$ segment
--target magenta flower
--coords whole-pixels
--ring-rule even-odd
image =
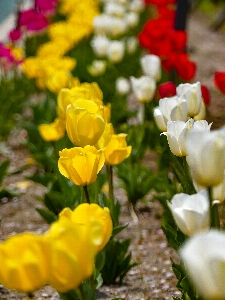
[[[35,5],[34,3],[36,11],[43,13],[45,15],[51,15],[55,13],[57,4],[58,2],[58,0],[35,0]]]
[[[12,29],[9,33],[9,38],[12,42],[16,42],[16,41],[20,40],[20,39],[22,36],[22,32],[18,29]]]
[[[30,9],[20,12],[20,14],[18,20],[18,26],[19,28],[24,27],[29,31],[40,31],[46,28],[48,25],[49,24],[47,19],[42,13],[38,12],[34,9]]]

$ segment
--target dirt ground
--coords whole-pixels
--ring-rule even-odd
[[[171,268],[171,258],[177,259],[176,255],[173,250],[168,247],[166,240],[160,226],[161,206],[157,203],[140,204],[138,214],[139,222],[134,222],[128,209],[126,198],[122,190],[117,189],[117,198],[122,202],[122,209],[121,224],[130,224],[122,233],[122,238],[131,238],[132,241],[130,249],[132,252],[133,260],[141,263],[132,269],[126,277],[123,285],[107,286],[103,286],[98,293],[98,298],[104,300],[121,297],[130,300],[140,299],[145,300],[149,299],[153,300],[172,299],[173,296],[180,296],[179,291],[175,288],[176,280]],[[210,88],[212,98],[210,107],[207,110],[207,120],[213,122],[213,127],[217,128],[225,124],[225,96],[220,93],[213,85],[213,77],[215,71],[225,71],[224,53],[225,45],[225,35],[222,31],[214,32],[209,29],[211,18],[203,15],[197,11],[191,15],[188,25],[189,35],[189,46],[192,50],[191,57],[198,64],[198,69],[196,79]],[[47,230],[48,226],[35,210],[35,206],[41,206],[41,203],[34,197],[42,195],[43,189],[36,185],[35,184],[20,186],[23,193],[21,198],[14,197],[10,202],[3,198],[0,202],[0,216],[2,217],[0,239],[2,240],[10,235],[24,231],[43,232]],[[8,157],[11,161],[11,168],[25,165],[29,154],[18,142],[23,136],[24,132],[21,132],[19,137],[15,138],[17,134],[16,131],[9,140],[5,143],[0,144],[1,157]],[[13,187],[23,180],[25,176],[35,172],[35,167],[31,167],[23,172],[23,174],[11,176],[5,179],[4,185]],[[59,299],[57,293],[49,287],[45,288],[35,293],[36,299]],[[24,295],[9,291],[0,285],[0,299],[23,299]]]

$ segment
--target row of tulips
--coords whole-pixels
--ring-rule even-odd
[[[218,204],[224,202],[225,138],[223,129],[211,133],[209,124],[205,121],[205,106],[209,101],[203,95],[203,88],[199,82],[182,84],[180,79],[190,80],[195,74],[195,65],[184,51],[186,46],[186,32],[173,32],[172,27],[175,9],[174,1],[164,1],[163,6],[156,2],[159,18],[148,22],[139,36],[140,43],[152,53],[141,57],[134,36],[130,36],[131,29],[136,33],[144,3],[139,0],[102,1],[101,6],[103,13],[99,15],[98,2],[92,1],[88,4],[79,2],[77,6],[80,15],[73,16],[74,1],[60,0],[58,8],[60,13],[66,16],[64,21],[54,22],[47,28],[50,41],[40,46],[35,57],[25,59],[21,66],[27,76],[35,79],[39,88],[43,90],[47,87],[54,95],[45,90],[45,99],[33,104],[33,121],[25,123],[29,137],[28,146],[36,161],[38,171],[30,179],[47,186],[47,191],[43,199],[46,209],[38,209],[39,213],[51,224],[48,232],[41,236],[28,234],[12,237],[1,244],[0,255],[5,256],[9,251],[0,279],[1,283],[7,287],[30,293],[46,284],[51,284],[61,295],[62,299],[94,299],[100,271],[105,283],[121,282],[131,267],[131,255],[128,250],[129,241],[119,241],[114,236],[127,226],[119,226],[120,203],[114,196],[113,166],[127,193],[128,200],[134,205],[151,190],[155,191],[164,208],[163,229],[171,246],[178,250],[186,268],[182,265],[172,264],[178,278],[178,287],[182,293],[182,299],[224,299],[222,280],[214,280],[216,275],[223,278],[223,260],[211,242],[213,235],[223,245],[224,234],[210,229],[219,226]],[[158,164],[159,172],[155,174],[143,166],[141,162],[147,149],[154,150],[161,154]],[[134,96],[138,102],[138,124],[133,126],[125,106],[126,97]],[[13,250],[21,245],[22,262],[14,261],[12,268]],[[174,68],[178,72],[180,84],[163,83],[164,78],[174,79]],[[90,22],[83,23],[83,12],[89,12]],[[77,23],[77,36],[71,33],[72,26]],[[199,256],[203,248],[206,253],[206,262]],[[35,9],[41,10],[42,1],[36,1]],[[157,94],[168,97],[160,99],[157,107]],[[84,48],[90,54],[83,61]],[[74,74],[68,73],[75,65],[75,59],[77,63]],[[165,47],[158,47],[165,36]],[[101,63],[107,60],[107,68],[102,68]],[[135,68],[126,68],[131,60]],[[94,28],[94,36],[86,39]],[[125,133],[115,134],[121,127]],[[171,76],[161,69],[161,61],[163,66]],[[213,272],[207,267],[213,262]],[[53,58],[48,56],[52,51],[56,54]],[[219,86],[218,74],[214,82]],[[76,245],[70,244],[73,237]],[[167,136],[168,146],[163,136]],[[127,47],[126,56],[124,48],[126,43]],[[29,279],[22,282],[21,277]],[[198,232],[210,230],[204,234]],[[43,253],[43,247],[49,250]],[[196,258],[193,252],[196,246]],[[94,76],[97,83],[92,83]],[[12,273],[16,275],[12,281]],[[63,57],[68,52],[68,58]],[[56,8],[55,1],[52,8]]]

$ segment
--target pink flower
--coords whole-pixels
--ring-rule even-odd
[[[22,36],[22,32],[18,29],[14,29],[10,31],[9,34],[9,39],[13,42],[15,42],[19,40]]]
[[[35,7],[36,11],[43,13],[45,15],[51,15],[55,13],[57,4],[58,2],[58,0],[35,0]]]
[[[29,31],[40,31],[44,29],[48,26],[48,21],[47,19],[42,13],[38,12],[34,9],[28,9],[30,10],[21,11],[18,19],[18,27],[24,27]]]

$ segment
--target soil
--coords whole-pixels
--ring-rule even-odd
[[[153,202],[139,203],[137,210],[138,221],[133,219],[128,208],[126,196],[123,191],[118,187],[116,192],[117,198],[121,201],[122,207],[121,224],[130,224],[120,235],[123,238],[131,238],[131,243],[130,250],[132,253],[133,261],[140,263],[129,272],[121,286],[117,285],[111,286],[102,286],[98,292],[98,299],[107,300],[112,298],[141,299],[145,300],[150,299],[172,299],[173,296],[179,296],[180,292],[176,288],[176,279],[172,271],[171,264],[171,259],[178,260],[176,253],[168,247],[166,239],[161,229],[160,218],[162,211],[159,203]],[[224,57],[225,41],[225,35],[223,31],[213,32],[209,27],[211,20],[210,16],[206,16],[199,12],[195,12],[191,14],[188,25],[189,37],[189,46],[191,50],[191,58],[198,64],[198,70],[196,76],[196,81],[198,80],[209,87],[211,92],[211,104],[207,109],[207,120],[213,122],[213,128],[218,128],[225,124],[225,96],[220,93],[214,86],[213,81],[214,71],[225,71]],[[36,198],[41,196],[44,192],[43,187],[28,181],[25,177],[35,172],[36,166],[31,166],[21,173],[6,177],[2,185],[13,188],[18,187],[22,193],[22,197],[15,197],[10,201],[6,198],[0,200],[0,214],[2,218],[1,227],[0,239],[3,240],[11,235],[25,231],[30,231],[38,233],[46,231],[48,226],[34,209],[43,205]],[[27,165],[27,160],[30,156],[27,150],[21,144],[21,140],[27,137],[24,131],[17,132],[16,129],[6,143],[0,144],[1,160],[8,158],[11,160],[10,166],[11,170]],[[50,287],[48,286],[43,289],[35,293],[36,299],[59,299],[58,294]],[[23,299],[25,295],[10,291],[0,285],[0,299]],[[147,165],[154,164],[154,156],[149,155]]]

